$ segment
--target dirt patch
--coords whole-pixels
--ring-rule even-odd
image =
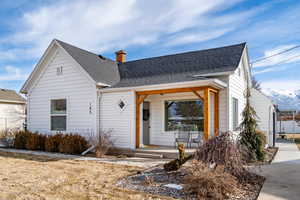
[[[0,152],[0,199],[13,200],[17,199],[20,200],[24,199],[37,200],[60,199],[78,199],[82,200],[105,199],[171,199],[166,197],[161,197],[137,191],[133,191],[117,187],[115,184],[118,180],[136,173],[144,168],[110,164],[106,163],[101,163],[93,161],[81,161],[69,159],[59,159],[42,156]]]

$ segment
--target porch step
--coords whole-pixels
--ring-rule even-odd
[[[159,159],[163,158],[163,154],[151,153],[145,153],[135,152],[133,155],[134,157],[147,158]]]

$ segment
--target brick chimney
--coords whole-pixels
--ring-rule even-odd
[[[126,58],[126,52],[124,50],[120,50],[116,52],[115,51],[116,57],[116,62],[121,63],[125,62]]]

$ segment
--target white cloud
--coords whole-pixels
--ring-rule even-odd
[[[121,0],[100,1],[92,0],[88,1],[82,0],[69,1],[65,0],[60,2],[55,1],[50,5],[39,8],[26,13],[24,15],[18,23],[18,32],[4,41],[12,42],[16,46],[24,45],[24,48],[8,50],[9,54],[6,58],[13,57],[15,52],[18,52],[18,57],[26,58],[39,57],[53,38],[57,38],[89,50],[100,52],[125,48],[131,45],[143,45],[151,43],[163,41],[172,45],[182,44],[213,39],[220,36],[233,29],[237,28],[239,23],[257,12],[251,11],[221,15],[215,13],[231,7],[242,0],[227,1],[225,0],[216,0],[212,1],[200,0],[161,0],[153,1],[129,0],[125,1]],[[173,40],[176,34],[178,34],[178,41]],[[198,29],[191,34],[190,29]]]
[[[219,30],[208,32],[202,31],[204,32],[188,34],[184,34],[180,36],[175,36],[177,37],[173,38],[166,43],[167,46],[172,46],[184,44],[199,42],[206,41],[208,40],[217,38],[221,36],[230,31],[230,29],[222,29],[224,30]]]
[[[256,63],[255,62],[253,66],[254,68],[263,67],[269,67],[277,65],[282,64],[292,63],[300,60],[300,49],[295,49],[285,53],[274,56]],[[295,47],[297,45],[292,44],[290,45],[284,45],[278,46],[275,48],[268,50],[264,52],[264,57],[268,57],[274,55],[291,48]]]
[[[11,81],[22,80],[26,80],[26,79],[28,76],[29,75],[25,73],[19,68],[11,66],[5,66],[4,69],[4,73],[0,73],[0,81]]]

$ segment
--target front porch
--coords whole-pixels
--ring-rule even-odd
[[[149,145],[151,146],[146,146],[142,148],[138,148],[135,150],[135,154],[138,153],[143,154],[147,154],[152,155],[150,154],[158,155],[162,158],[170,158],[174,159],[178,157],[178,151],[176,148],[168,146],[163,146],[153,145]],[[187,155],[193,154],[198,149],[194,148],[187,148],[185,151]]]
[[[173,154],[177,156],[177,150],[175,147],[175,139],[176,127],[185,126],[188,124],[192,128],[187,132],[190,134],[203,134],[203,140],[207,140],[214,135],[218,135],[219,129],[219,99],[220,89],[224,88],[224,86],[215,84],[195,87],[182,87],[162,89],[137,91],[135,93],[136,97],[135,108],[135,144],[137,152],[148,153],[148,152],[155,153]],[[171,111],[167,108],[179,104],[185,105],[199,109],[199,113],[193,114],[190,117],[185,114],[170,116],[166,116],[174,111]],[[194,152],[196,148],[185,148],[188,153]],[[177,110],[176,106],[173,110]],[[195,110],[191,109],[191,113]],[[197,148],[197,145],[192,146]],[[148,119],[148,124],[146,123]]]

